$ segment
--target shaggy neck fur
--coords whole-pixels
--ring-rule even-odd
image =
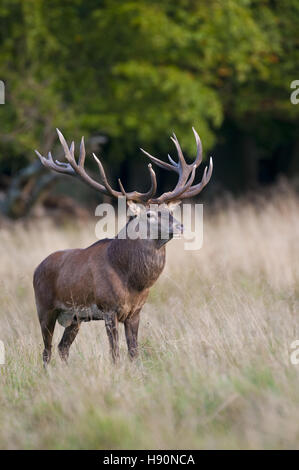
[[[160,240],[136,239],[138,240],[122,239],[115,238],[111,243],[109,247],[109,256],[111,264],[114,268],[127,282],[130,289],[141,291],[152,286],[163,270],[165,263],[165,248]]]

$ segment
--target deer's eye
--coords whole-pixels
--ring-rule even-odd
[[[150,212],[147,212],[147,217],[149,221],[155,221],[157,218],[156,213],[152,211],[148,211]]]

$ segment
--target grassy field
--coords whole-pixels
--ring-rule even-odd
[[[0,338],[6,346],[6,364],[0,367],[0,448],[77,449],[228,448],[299,448],[299,367],[290,363],[290,343],[299,338],[299,217],[299,201],[290,191],[278,192],[273,199],[261,198],[256,204],[231,202],[227,209],[209,214],[206,209],[204,223],[204,247],[198,252],[185,252],[179,240],[170,242],[167,249],[167,265],[164,273],[153,288],[141,318],[140,335],[141,356],[135,364],[128,361],[124,335],[121,327],[121,360],[119,365],[112,367],[103,322],[84,323],[71,351],[69,365],[61,364],[56,347],[63,330],[58,324],[55,332],[53,358],[47,373],[42,369],[42,341],[34,303],[32,280],[33,270],[44,257],[57,249],[86,246],[94,241],[94,223],[58,228],[48,220],[28,224],[16,224],[11,228],[1,229],[0,238],[1,281],[0,300]]]

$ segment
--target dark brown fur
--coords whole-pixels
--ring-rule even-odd
[[[142,240],[118,239],[103,239],[85,249],[78,249],[59,251],[50,255],[36,268],[33,281],[37,308],[45,346],[43,358],[45,364],[49,362],[51,355],[51,344],[56,321],[63,311],[73,312],[72,323],[66,327],[63,337],[59,345],[59,351],[62,359],[67,359],[70,347],[78,332],[81,322],[96,319],[104,319],[114,361],[119,356],[117,327],[118,321],[124,323],[129,353],[131,359],[137,355],[137,338],[139,319],[139,313],[147,298],[149,289],[158,278],[165,266],[165,248],[159,240]],[[93,317],[92,308],[88,317],[83,320],[79,318],[78,309],[92,307],[97,307],[99,311]]]

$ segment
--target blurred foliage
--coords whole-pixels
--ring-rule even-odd
[[[185,150],[194,154],[194,141],[190,126],[195,126],[201,136],[205,149],[210,149],[220,140],[229,140],[230,132],[218,133],[224,122],[229,122],[234,132],[250,134],[268,158],[276,149],[295,141],[298,130],[299,107],[290,103],[290,82],[298,78],[299,40],[298,34],[299,0],[281,2],[274,0],[180,0],[174,1],[138,0],[119,1],[115,0],[67,0],[63,2],[56,0],[0,0],[0,78],[6,83],[6,104],[0,107],[0,172],[10,175],[34,159],[33,148],[39,148],[45,153],[57,142],[54,128],[59,127],[68,139],[99,134],[108,135],[109,143],[105,149],[105,160],[118,169],[122,159],[135,155],[140,144],[151,151],[164,152],[169,150],[169,133],[175,130]]]

